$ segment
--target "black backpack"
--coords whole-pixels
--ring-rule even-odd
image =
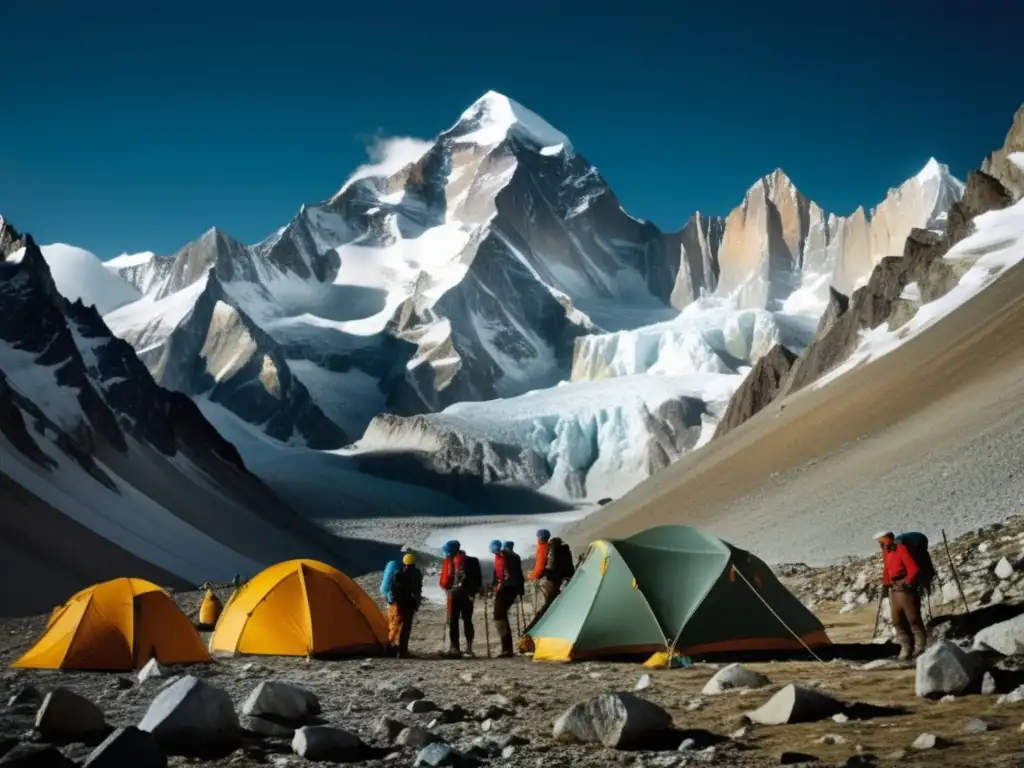
[[[403,566],[400,570],[396,571],[392,578],[391,589],[392,600],[397,605],[407,606],[416,604],[419,599],[419,591],[417,581],[417,574],[413,566]]]
[[[457,587],[470,595],[478,594],[483,585],[482,573],[480,563],[478,558],[465,555],[463,563],[463,572],[461,582]]]
[[[501,586],[516,590],[518,594],[523,594],[525,582],[521,559],[517,553],[510,551],[504,551],[505,569],[505,580]]]
[[[554,564],[554,575],[561,580],[567,580],[572,578],[575,572],[575,566],[571,549],[568,544],[559,538],[553,538],[551,542]]]
[[[896,543],[904,545],[919,568],[919,572],[914,582],[922,591],[927,593],[932,589],[936,575],[936,571],[928,549],[929,541],[925,534],[917,532],[908,532],[899,534],[895,538]]]

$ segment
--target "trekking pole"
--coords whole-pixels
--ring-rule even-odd
[[[521,596],[517,596],[516,605],[517,641],[522,639],[523,613]]]
[[[872,638],[872,642],[877,635],[877,631],[878,623],[881,615],[882,605],[885,599],[880,591],[879,598],[873,627]]]
[[[948,541],[944,529],[941,529],[945,549],[958,590],[965,607],[965,611],[968,616],[970,616],[970,609],[965,597],[957,570],[951,556],[948,545]]]
[[[450,624],[449,609],[448,607],[450,599],[447,590],[445,592],[446,598],[445,619],[442,623],[442,641],[441,652],[443,656],[447,649],[447,635],[448,625]]]
[[[487,658],[491,659],[491,649],[489,635],[489,624],[490,616],[489,618],[487,593],[483,592],[485,630],[486,652]]]

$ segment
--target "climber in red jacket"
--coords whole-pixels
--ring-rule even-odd
[[[875,534],[883,555],[883,596],[889,596],[892,622],[901,650],[898,658],[905,661],[924,652],[927,639],[926,631],[921,614],[921,593],[914,581],[921,570],[905,545],[896,541],[893,532]]]

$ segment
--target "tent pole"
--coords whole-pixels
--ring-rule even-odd
[[[775,617],[798,641],[808,652],[814,659],[820,663],[824,664],[823,660],[805,643],[803,639],[790,628],[770,605],[753,586],[746,577],[734,564],[729,564],[744,582]]]

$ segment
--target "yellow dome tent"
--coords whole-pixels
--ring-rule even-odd
[[[136,578],[119,578],[89,587],[77,593],[52,612],[43,635],[31,649],[10,666],[18,668],[97,670],[125,670],[142,668],[152,656],[165,664],[209,662],[210,656],[196,630],[168,593],[155,584]]]
[[[224,607],[209,644],[210,651],[226,653],[305,656],[383,652],[388,642],[387,621],[373,599],[358,585],[338,570],[316,560],[300,559],[280,563],[263,570],[235,592]]]
[[[213,591],[211,587],[207,587],[207,589],[201,604],[199,614],[199,623],[202,627],[211,628],[217,623],[223,607],[220,600]]]

